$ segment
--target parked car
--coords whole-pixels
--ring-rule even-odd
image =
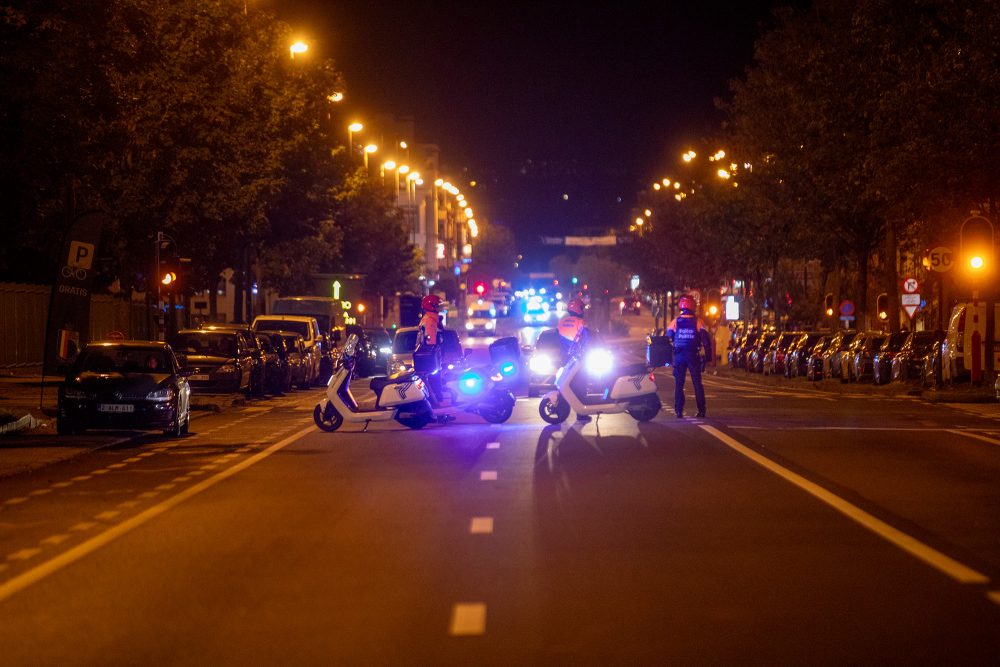
[[[418,327],[406,327],[397,329],[394,337],[388,371],[389,375],[408,371],[413,369],[413,353],[417,345]],[[451,329],[441,328],[439,332],[441,336],[442,365],[446,368],[461,365],[464,361],[464,353],[457,332]]]
[[[763,373],[764,363],[764,357],[770,345],[777,337],[777,333],[766,333],[762,335],[748,352],[746,358],[746,371],[754,373]]]
[[[279,354],[270,337],[262,332],[257,332],[256,337],[264,362],[265,367],[264,382],[265,390],[273,394],[280,394],[285,391],[288,376],[287,368],[283,363],[283,354]]]
[[[899,353],[911,335],[910,331],[901,331],[889,335],[874,355],[872,377],[873,384],[880,385],[888,384],[892,379],[892,372],[893,360]]]
[[[277,357],[277,369],[275,375],[275,385],[276,389],[275,393],[285,393],[292,390],[294,383],[290,357],[289,347],[284,337],[285,332],[275,331],[262,331],[257,332],[258,336],[264,336],[268,338],[271,346]]]
[[[774,338],[764,354],[763,365],[762,371],[764,375],[784,375],[785,371],[786,357],[790,344],[800,336],[802,332],[796,331],[791,332],[783,332]]]
[[[841,372],[840,377],[842,382],[862,382],[871,378],[873,366],[874,355],[884,342],[886,335],[880,332],[863,332],[856,336],[849,347],[841,356]]]
[[[310,358],[305,349],[305,345],[301,335],[295,332],[281,331],[280,335],[284,341],[289,368],[290,378],[292,385],[300,389],[308,389],[310,385],[309,373],[310,369]]]
[[[807,333],[800,333],[798,337],[791,343],[786,357],[785,370],[785,375],[790,378],[803,377],[807,376],[808,364],[811,352],[816,345],[825,335],[821,332],[809,332]]]
[[[392,336],[385,328],[364,328],[365,336],[372,342],[372,347],[375,352],[375,365],[380,375],[387,372],[388,368],[389,360],[392,354]]]
[[[943,337],[942,340],[934,342],[924,357],[921,372],[921,385],[925,388],[939,388],[943,386],[943,357],[945,344],[945,340]]]
[[[239,332],[242,337],[251,357],[253,364],[248,395],[257,396],[263,396],[265,392],[265,364],[262,352],[257,342],[255,334],[251,327],[245,324],[233,323],[231,324],[202,324],[199,328],[200,330],[226,332]]]
[[[195,394],[242,393],[251,394],[254,387],[252,381],[260,354],[255,354],[251,342],[255,335],[248,331],[212,328],[179,330],[175,338],[175,348],[185,356],[192,373],[188,378],[192,390]]]
[[[818,381],[824,378],[825,367],[824,367],[826,352],[833,340],[835,336],[834,334],[826,334],[817,341],[808,355],[808,359],[806,363],[806,377],[808,381]]]
[[[840,378],[842,371],[842,356],[858,334],[857,330],[844,329],[836,332],[823,353],[823,370],[822,377],[826,379],[835,378]]]
[[[359,325],[347,325],[344,329],[344,341],[352,334],[357,336],[357,342],[355,348],[355,376],[360,377],[368,377],[381,374],[385,371],[386,365],[379,362],[379,346],[364,328]]]
[[[747,356],[752,348],[756,345],[761,335],[759,331],[749,331],[740,336],[730,353],[729,364],[735,368],[746,368]]]
[[[262,315],[255,318],[251,327],[255,330],[277,330],[294,332],[300,334],[303,338],[307,355],[310,385],[316,384],[320,382],[322,358],[330,353],[324,346],[320,326],[315,317],[300,315]],[[332,361],[328,364],[322,364],[332,367]]]
[[[93,428],[104,429],[115,428],[157,430],[176,437],[188,433],[190,420],[190,388],[187,378],[190,372],[168,344],[160,342],[128,341],[95,341],[84,346],[71,366],[66,369],[66,377],[58,391],[57,434],[66,435]]]
[[[943,341],[944,335],[943,331],[935,330],[931,331],[919,331],[910,333],[899,352],[892,358],[892,366],[891,377],[893,381],[904,381],[920,380],[923,374],[925,358],[932,350],[935,343],[939,344]]]

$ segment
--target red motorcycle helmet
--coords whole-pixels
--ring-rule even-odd
[[[573,298],[567,304],[567,312],[572,315],[579,317],[584,317],[585,305],[581,298]]]
[[[439,309],[441,298],[433,293],[424,297],[421,302],[421,308],[426,312],[430,312],[437,313]]]
[[[686,294],[679,297],[678,302],[678,307],[683,311],[695,312],[696,307],[696,303],[694,299],[691,295]]]

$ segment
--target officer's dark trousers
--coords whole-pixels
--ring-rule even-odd
[[[696,354],[692,355],[684,353],[675,352],[673,368],[673,373],[675,380],[675,392],[674,405],[676,414],[682,415],[685,401],[684,393],[685,375],[690,372],[695,394],[696,405],[699,413],[704,413],[706,409],[705,396],[701,376],[701,358]]]

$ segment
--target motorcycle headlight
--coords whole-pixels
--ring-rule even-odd
[[[145,397],[148,400],[159,402],[167,402],[173,400],[175,396],[175,392],[173,388],[168,386],[151,392]]]
[[[543,353],[537,353],[529,359],[529,369],[534,373],[541,375],[551,374],[555,369],[553,359],[549,354]]]
[[[588,374],[595,376],[601,376],[607,373],[612,369],[613,363],[613,356],[609,351],[602,349],[597,349],[589,351],[585,358],[585,368]]]

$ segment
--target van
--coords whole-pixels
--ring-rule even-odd
[[[315,383],[323,381],[321,363],[326,352],[324,348],[320,326],[316,318],[308,316],[273,314],[275,315],[262,315],[255,317],[251,327],[255,331],[286,331],[298,334],[302,336],[308,363],[310,383]]]
[[[488,335],[493,335],[496,330],[496,319],[497,315],[496,310],[492,302],[486,303],[480,302],[468,308],[467,312],[468,316],[465,325],[466,330],[469,335],[475,335],[479,334]]]
[[[983,301],[958,303],[953,307],[946,335],[941,347],[941,379],[945,382],[956,382],[969,381],[976,358],[980,369],[1000,370],[1000,331],[997,326],[1000,304]],[[988,362],[987,357],[986,334],[989,328],[993,331],[993,357],[992,366]],[[987,326],[987,316],[992,318],[992,327]]]
[[[290,296],[277,298],[271,306],[271,312],[276,315],[291,315],[306,316],[315,318],[319,326],[320,332],[325,336],[329,336],[338,323],[338,315],[342,315],[341,301],[331,297],[315,296]]]

